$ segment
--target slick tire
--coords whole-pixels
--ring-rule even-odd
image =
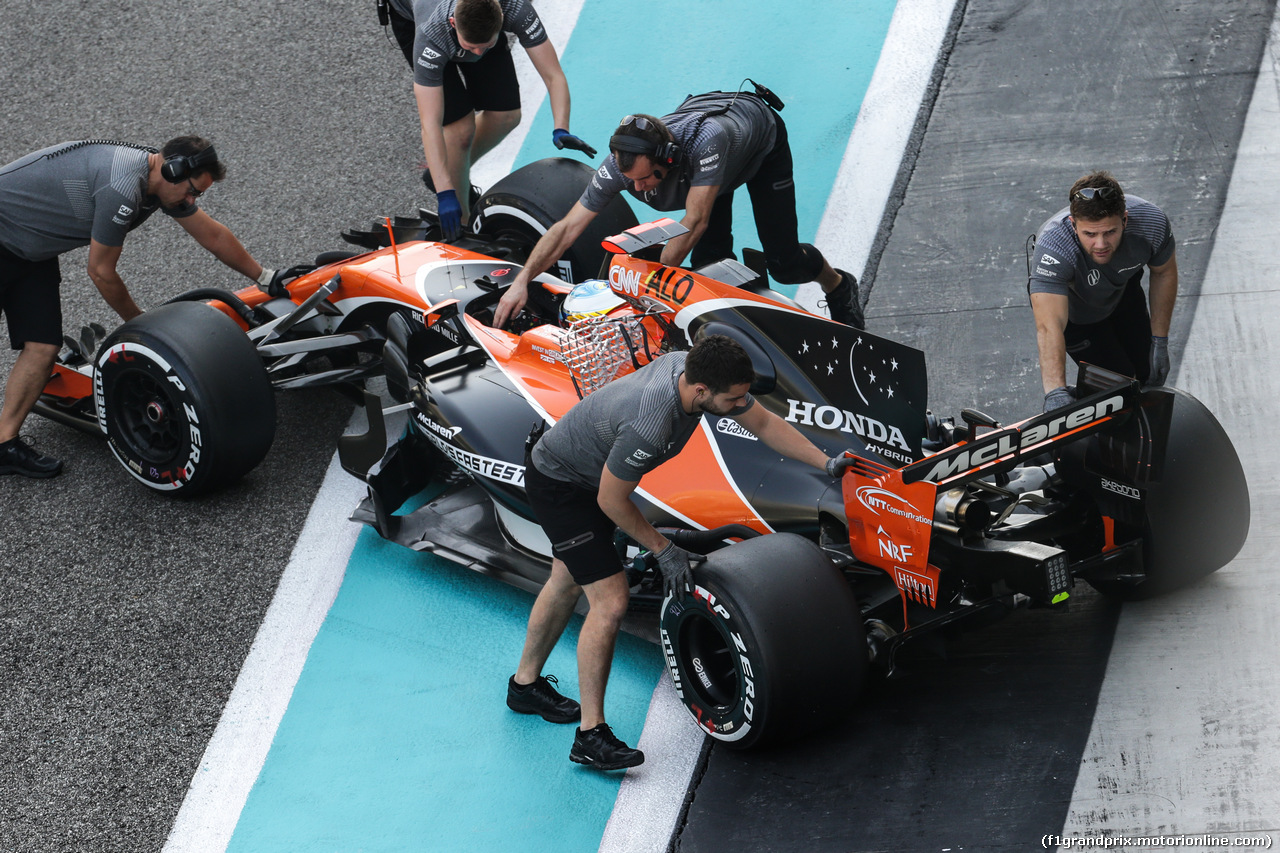
[[[276,415],[273,391],[260,356],[238,325],[219,311],[201,302],[182,302],[160,306],[122,325],[106,338],[96,358],[94,384],[99,426],[116,458],[135,479],[152,489],[186,496],[197,495],[230,484],[259,465],[275,438]]]
[[[495,240],[505,238],[527,245],[530,250],[547,230],[565,216],[579,199],[595,170],[582,162],[566,158],[547,158],[528,165],[514,172],[493,185],[476,204],[474,229],[478,236]],[[600,241],[638,224],[638,220],[622,195],[616,197],[597,215],[549,273],[571,283],[576,283],[597,277],[606,255]]]
[[[1129,601],[1149,599],[1179,589],[1214,572],[1232,560],[1244,545],[1250,527],[1250,498],[1243,468],[1228,435],[1210,411],[1192,395],[1172,387],[1145,390],[1142,401],[1146,408],[1162,398],[1173,402],[1162,476],[1139,489],[1143,514],[1143,579],[1139,584],[1103,578],[1089,583],[1108,597]]]
[[[813,542],[794,534],[778,533],[751,539],[710,554],[706,563],[695,568],[696,590],[690,594],[665,599],[660,616],[660,632],[669,671],[682,702],[705,732],[731,749],[745,749],[792,740],[835,723],[852,710],[868,674],[868,649],[860,611],[849,584]]]

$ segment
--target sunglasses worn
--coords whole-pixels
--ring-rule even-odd
[[[204,192],[196,188],[191,178],[188,178],[187,181],[189,189],[188,192],[193,198],[198,199],[203,196]]]
[[[631,115],[627,115],[620,121],[619,128],[634,125],[638,130],[645,131],[655,130],[653,124],[647,119],[641,116]]]
[[[1079,190],[1073,194],[1072,200],[1093,200],[1095,197],[1104,200],[1112,198],[1118,194],[1114,187],[1087,187]]]

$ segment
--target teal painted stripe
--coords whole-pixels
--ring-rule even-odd
[[[520,654],[531,596],[430,555],[415,553],[363,532],[340,593],[311,650],[290,704],[231,841],[228,851],[595,851],[617,795],[620,776],[588,772],[566,760],[573,729],[510,713],[503,702],[506,681]],[[623,20],[618,3],[588,0],[562,57],[575,97],[574,130],[602,150],[618,118],[630,111],[665,113],[691,92],[735,88],[743,76],[753,76],[783,96],[796,166],[801,240],[813,238],[893,12],[893,2],[788,4],[785,11],[723,0],[683,4],[662,0],[628,8]],[[658,649],[625,635],[620,640],[609,688],[606,713],[618,734],[633,745],[638,740],[652,690],[662,673]],[[575,619],[547,665],[569,695],[578,696],[575,654],[580,619]],[[545,106],[534,120],[517,166],[556,153],[548,144],[552,122]],[[745,191],[734,210],[738,245],[756,245]]]
[[[736,90],[747,76],[769,87],[787,103],[781,115],[787,124],[795,165],[800,241],[812,242],[864,96],[877,63],[895,6],[893,0],[763,3],[738,0],[652,0],[634,5],[587,0],[561,58],[573,96],[572,129],[602,152],[594,161],[575,153],[573,157],[598,165],[617,122],[627,113],[644,112],[660,116],[676,108],[686,95],[713,90]],[[517,167],[559,153],[549,146],[552,120],[546,104],[536,117],[516,163]],[[734,198],[735,247],[759,247],[746,189],[742,187]],[[638,203],[633,205],[642,222],[661,215]]]
[[[573,728],[510,712],[504,705],[506,682],[520,654],[531,596],[434,556],[412,552],[364,531],[338,597],[313,646],[291,702],[229,846],[229,851],[425,851],[596,850],[617,794],[618,774],[604,775],[568,762]],[[607,714],[620,737],[636,743],[662,665],[655,646],[623,634],[607,698]],[[567,694],[577,696],[575,651],[581,620],[576,617],[548,664]]]

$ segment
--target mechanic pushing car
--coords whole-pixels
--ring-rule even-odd
[[[662,264],[677,267],[692,250],[692,268],[733,256],[732,207],[734,190],[746,183],[751,199],[756,226],[771,277],[785,285],[817,280],[824,292],[832,319],[858,328],[866,327],[855,275],[833,268],[813,245],[799,243],[792,156],[786,127],[778,112],[784,105],[771,91],[753,82],[755,92],[715,92],[689,97],[672,113],[660,119],[645,114],[626,115],[610,139],[610,153],[591,180],[577,204],[541,238],[495,311],[495,325],[502,327],[526,303],[528,282],[555,262],[610,200],[625,190],[657,211],[686,210],[681,222],[689,232],[668,242],[661,254]]]
[[[547,87],[554,122],[553,143],[558,149],[579,150],[594,158],[596,151],[569,131],[571,94],[557,54],[532,3],[527,0],[378,0],[379,21],[390,26],[414,74],[414,88],[427,167],[421,175],[428,189],[436,194],[439,219],[445,239],[454,240],[469,217],[471,205],[470,165],[495,147],[518,125],[521,118],[519,86],[505,32],[514,32]]]
[[[1178,287],[1175,242],[1167,216],[1156,206],[1134,195],[1126,196],[1116,180],[1108,171],[1095,171],[1076,180],[1069,193],[1069,207],[1057,212],[1039,229],[1028,284],[1036,326],[1046,412],[1071,404],[1075,400],[1066,380],[1066,356],[1134,377],[1149,386],[1163,386],[1170,368],[1168,335]],[[1141,285],[1144,265],[1150,268],[1149,313]]]
[[[0,473],[42,478],[56,476],[62,469],[61,461],[39,453],[18,437],[20,428],[43,390],[62,345],[59,254],[88,245],[88,275],[109,305],[125,322],[142,313],[116,269],[126,235],[158,209],[177,220],[198,243],[229,267],[268,289],[278,274],[259,265],[228,228],[197,207],[197,201],[226,171],[211,143],[201,137],[185,136],[170,140],[161,149],[104,140],[66,142],[36,151],[0,168],[0,307],[7,318],[12,348],[21,351],[8,378],[0,418]]]
[[[644,754],[619,740],[605,722],[603,703],[616,637],[630,597],[627,577],[614,545],[614,530],[619,528],[655,555],[668,592],[690,589],[693,564],[706,558],[682,550],[651,525],[631,497],[643,475],[679,453],[707,413],[731,417],[776,452],[833,474],[837,457],[830,458],[781,418],[756,403],[749,390],[754,374],[750,358],[740,344],[725,336],[713,334],[697,341],[689,351],[669,353],[583,398],[526,452],[525,482],[531,507],[552,544],[552,572],[533,605],[519,668],[509,681],[507,703],[511,709],[561,724],[580,719],[569,759],[601,770],[615,770],[642,764]],[[584,592],[590,605],[578,639],[578,667],[582,706],[559,693],[541,670]]]

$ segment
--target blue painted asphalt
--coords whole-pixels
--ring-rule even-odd
[[[391,545],[365,530],[353,555],[340,592],[314,644],[260,776],[247,800],[229,851],[595,850],[612,809],[621,776],[587,772],[566,760],[573,729],[509,713],[503,702],[506,681],[519,657],[531,596],[439,559]],[[795,164],[801,238],[815,233],[894,10],[894,2],[789,4],[712,0],[691,4],[662,0],[631,8],[622,20],[614,3],[586,0],[573,37],[555,34],[574,97],[574,130],[601,149],[618,118],[629,112],[667,113],[689,92],[734,88],[748,75],[769,86],[784,99]],[[651,694],[663,669],[657,649],[626,635],[620,639],[605,710],[619,736],[637,742]],[[574,653],[580,620],[575,619],[548,664],[568,695],[578,695]],[[535,119],[516,166],[546,156],[552,121],[545,105]],[[743,192],[734,212],[738,245],[754,245],[749,201]]]
[[[314,643],[288,709],[229,846],[228,851],[595,850],[618,793],[619,774],[604,776],[567,761],[573,728],[511,713],[504,704],[506,681],[519,657],[531,596],[439,558],[391,544],[366,529],[353,554],[340,593]],[[625,634],[620,639],[606,703],[611,724],[622,738],[637,742],[662,663],[654,646]],[[565,692],[577,696],[575,650],[581,619],[576,617],[548,663],[547,672],[558,674]]]

